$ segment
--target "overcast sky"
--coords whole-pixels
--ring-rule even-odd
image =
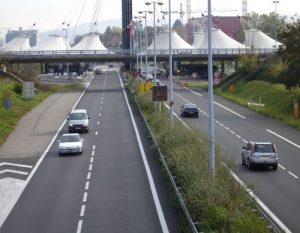
[[[93,11],[96,0],[0,0],[1,13],[0,14],[0,28],[16,29],[19,27],[26,29],[32,29],[33,23],[37,23],[35,27],[43,31],[62,27],[62,22],[67,21],[74,27],[78,22],[83,23],[92,21]],[[242,0],[211,0],[213,12],[213,15],[241,15]],[[97,18],[100,22],[109,19],[121,19],[121,4],[122,0],[100,0],[101,4],[99,14]],[[275,5],[272,0],[248,0],[248,12],[254,11],[260,14],[274,12],[275,10]],[[278,0],[281,2],[277,6],[277,12],[281,15],[293,15],[298,12],[300,15],[300,0]],[[207,0],[191,0],[192,9],[194,18],[198,16],[207,9]],[[133,4],[133,16],[138,15],[136,11],[143,10],[148,10],[153,9],[152,4],[150,8],[146,7],[143,0],[132,0]],[[180,11],[180,2],[183,6],[183,11],[186,11],[186,0],[172,0],[172,11]],[[162,7],[163,11],[168,9],[168,0],[161,0],[164,4]],[[86,5],[80,17],[79,17],[85,1]],[[174,14],[172,18],[179,18],[179,14]],[[157,11],[160,11],[159,6]]]

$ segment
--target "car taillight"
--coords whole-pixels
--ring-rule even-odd
[[[272,145],[273,151],[275,154],[276,150],[275,145],[273,143]]]

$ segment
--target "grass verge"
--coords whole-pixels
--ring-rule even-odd
[[[258,232],[270,232],[265,221],[260,219],[256,212],[252,211],[252,207],[243,189],[231,176],[227,168],[233,168],[233,162],[226,158],[219,150],[216,150],[216,176],[212,177],[208,169],[208,148],[207,137],[199,132],[193,133],[187,129],[179,122],[175,120],[173,128],[170,124],[168,112],[164,110],[158,112],[153,105],[150,95],[142,95],[137,92],[137,83],[130,80],[129,85],[131,95],[135,95],[138,103],[157,140],[158,145],[165,157],[171,172],[176,176],[177,185],[181,187],[182,196],[189,211],[194,221],[198,222],[200,230],[204,232],[220,232],[233,233],[242,232],[246,233]],[[221,165],[223,161],[227,167]],[[183,232],[190,232],[188,230]]]
[[[17,123],[20,119],[23,116],[29,111],[38,105],[48,97],[48,96],[57,91],[72,89],[84,89],[81,85],[76,84],[72,84],[63,86],[57,85],[48,85],[36,83],[35,87],[40,90],[36,92],[34,98],[30,99],[24,99],[21,95],[16,93],[15,91],[20,84],[8,79],[4,79],[0,77],[0,98],[1,102],[0,113],[0,145],[5,141],[7,137],[15,127]],[[8,95],[13,103],[13,107],[8,111],[2,106],[2,102]]]
[[[224,91],[216,90],[216,93],[241,105],[254,110],[258,112],[271,117],[282,121],[296,128],[300,129],[300,118],[296,119],[293,115],[294,111],[294,99],[297,99],[300,103],[300,88],[295,88],[289,91],[285,89],[284,85],[280,84],[275,84],[264,81],[254,80],[256,81],[241,81],[235,84],[229,89]],[[264,107],[254,106],[248,106],[248,102],[250,99],[255,102],[261,101],[264,105]]]

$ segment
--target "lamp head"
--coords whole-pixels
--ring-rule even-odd
[[[160,1],[156,3],[160,6],[164,5],[163,4],[163,2],[160,2]]]
[[[152,2],[147,1],[146,0],[145,5],[149,6],[151,3]]]

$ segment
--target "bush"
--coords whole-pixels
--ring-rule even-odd
[[[23,91],[23,85],[20,83],[15,83],[13,87],[13,90],[16,94],[21,95],[22,95]]]

